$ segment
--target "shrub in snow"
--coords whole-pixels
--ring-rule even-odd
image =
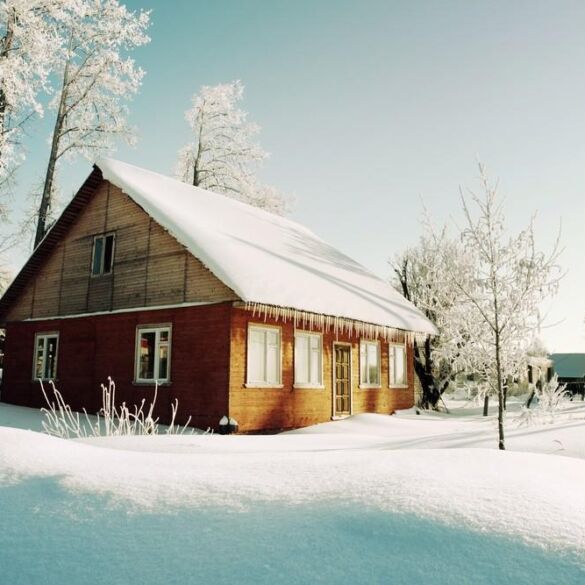
[[[558,376],[555,374],[550,381],[535,386],[534,395],[537,404],[535,408],[531,409],[527,406],[523,407],[521,415],[519,419],[520,424],[535,424],[550,423],[554,422],[555,415],[558,413],[569,399],[565,384],[559,385],[558,380]]]
[[[53,397],[49,398],[42,381],[40,381],[42,392],[48,407],[40,409],[44,416],[42,423],[44,431],[48,434],[62,438],[74,438],[108,436],[146,435],[159,433],[159,419],[154,417],[154,410],[157,398],[158,386],[156,382],[153,400],[145,411],[146,402],[144,398],[139,405],[134,405],[131,411],[124,401],[118,408],[115,400],[116,390],[114,381],[108,377],[108,385],[102,384],[102,407],[93,421],[84,408],[83,415],[72,410],[52,381],[50,383]],[[184,426],[176,426],[175,421],[179,401],[175,399],[171,406],[171,422],[165,429],[165,434],[182,434],[187,430],[191,417]]]

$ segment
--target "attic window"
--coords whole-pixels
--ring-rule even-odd
[[[94,237],[92,260],[92,275],[95,276],[109,274],[112,272],[114,253],[115,234],[111,233]]]

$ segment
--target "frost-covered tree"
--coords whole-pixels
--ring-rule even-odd
[[[465,309],[469,301],[455,284],[450,274],[456,273],[459,282],[468,282],[473,270],[472,259],[458,240],[449,236],[445,228],[436,236],[423,235],[417,244],[401,253],[391,264],[395,274],[394,286],[435,324],[438,330],[438,335],[426,339],[424,343],[414,341],[414,368],[422,389],[420,406],[424,408],[435,408],[457,373],[467,369],[474,339],[469,338],[469,326]],[[428,232],[428,221],[424,221]]]
[[[55,122],[50,141],[50,150],[39,209],[35,242],[35,247],[41,241],[46,231],[46,224],[52,201],[56,168],[60,159],[80,154],[93,159],[98,153],[111,148],[114,139],[119,138],[132,142],[134,135],[127,122],[127,107],[125,102],[138,91],[144,73],[126,53],[150,40],[146,33],[149,23],[149,13],[144,11],[132,12],[116,0],[67,0],[60,3],[60,9],[56,13],[62,45],[55,75],[58,79],[58,86],[50,105],[56,112]]]
[[[489,182],[484,166],[479,164],[481,195],[470,192],[461,194],[465,224],[461,234],[462,247],[473,257],[473,274],[462,279],[458,271],[450,269],[448,273],[455,286],[466,300],[464,311],[467,316],[469,338],[473,340],[473,365],[498,398],[498,447],[505,450],[504,421],[506,379],[518,375],[525,366],[526,347],[540,324],[539,306],[545,298],[556,293],[561,274],[557,264],[559,249],[559,239],[549,254],[544,254],[536,248],[533,222],[515,236],[507,235],[503,207],[497,191],[497,185]]]
[[[194,139],[179,151],[175,175],[184,182],[223,194],[281,215],[287,212],[288,200],[274,187],[261,184],[256,175],[257,167],[269,156],[254,140],[260,129],[258,125],[248,121],[247,113],[240,109],[239,104],[243,97],[244,87],[240,81],[214,86],[204,86],[192,99],[192,106],[185,115]]]
[[[39,92],[47,89],[47,81],[51,64],[58,46],[59,38],[52,13],[59,3],[55,0],[0,0],[0,187],[4,186],[23,156],[23,150],[19,148],[23,126],[33,115],[42,115],[42,107],[38,100]]]

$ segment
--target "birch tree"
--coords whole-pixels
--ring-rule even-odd
[[[465,222],[461,237],[463,247],[473,258],[473,274],[464,280],[456,270],[449,270],[449,276],[460,293],[466,300],[465,311],[468,315],[469,338],[473,339],[474,366],[482,375],[498,398],[498,447],[505,450],[504,420],[506,379],[520,373],[526,353],[526,347],[540,324],[539,306],[544,299],[556,293],[561,275],[557,262],[559,253],[559,237],[549,254],[541,253],[536,247],[533,221],[517,235],[507,236],[502,202],[498,195],[498,186],[489,181],[484,166],[479,164],[481,194],[461,192],[461,198]]]
[[[40,92],[48,89],[48,78],[52,62],[59,45],[59,39],[52,13],[58,2],[47,0],[5,0],[0,2],[0,187],[4,186],[18,164],[25,156],[20,144],[23,127],[30,118],[43,115],[43,109],[38,98]]]
[[[56,113],[54,125],[50,141],[50,149],[39,208],[35,242],[35,248],[45,235],[48,214],[51,207],[57,165],[63,157],[73,157],[80,154],[91,159],[112,147],[114,139],[120,138],[132,143],[134,135],[127,122],[127,110],[126,101],[138,92],[144,72],[126,53],[149,41],[146,31],[149,24],[149,12],[132,12],[115,0],[73,0],[62,3],[56,16],[62,41],[61,54],[56,73],[58,85],[50,105]]]
[[[260,129],[258,125],[248,121],[247,113],[240,109],[239,104],[243,97],[244,87],[239,80],[231,83],[214,86],[204,86],[192,99],[192,107],[186,112],[185,117],[194,139],[179,151],[176,167],[176,176],[184,182],[223,194],[281,215],[287,212],[288,201],[276,188],[260,183],[256,175],[259,166],[269,155],[254,140]]]

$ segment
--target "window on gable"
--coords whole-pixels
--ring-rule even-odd
[[[92,261],[92,275],[96,276],[99,275],[110,274],[112,271],[114,255],[115,237],[113,233],[96,236],[94,239]]]
[[[360,341],[360,385],[365,386],[369,386],[380,387],[380,347],[378,341]]]
[[[250,325],[248,331],[247,366],[247,386],[277,386],[281,384],[281,356],[280,329],[272,327],[266,327]]]
[[[135,379],[138,382],[168,382],[170,379],[170,360],[171,330],[169,326],[163,327],[139,327],[137,330]]]
[[[53,380],[56,378],[57,368],[58,346],[58,333],[48,333],[46,334],[37,334],[35,337],[35,349],[33,371],[33,375],[34,379],[49,380]]]
[[[295,367],[294,379],[295,385],[311,387],[322,386],[322,348],[321,335],[312,333],[302,332],[295,332],[295,339],[294,353]]]
[[[389,386],[407,386],[406,351],[405,344],[392,344],[389,346],[390,350],[390,363]]]

